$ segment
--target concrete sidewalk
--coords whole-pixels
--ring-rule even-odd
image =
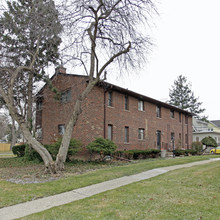
[[[15,205],[9,207],[5,207],[0,209],[0,220],[9,220],[23,217],[28,215],[46,210],[56,206],[64,205],[65,204],[92,196],[96,194],[110,190],[129,184],[154,177],[176,169],[191,167],[197,165],[201,165],[209,163],[215,161],[220,161],[220,157],[215,159],[213,159],[185,164],[159,168],[151,170],[130,176],[126,176],[119,178],[96,184],[74,190],[56,195],[38,199],[36,200],[23,203]]]

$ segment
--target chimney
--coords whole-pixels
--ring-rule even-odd
[[[58,74],[66,74],[66,68],[62,67],[64,66],[59,66],[55,69],[55,73]]]

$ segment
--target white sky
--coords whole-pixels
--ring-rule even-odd
[[[197,98],[199,96],[199,101],[203,102],[202,107],[206,109],[205,115],[209,116],[209,120],[220,120],[220,99],[219,101],[220,70],[220,0],[160,0],[160,3],[157,5],[160,15],[154,22],[156,27],[152,29],[153,40],[156,45],[150,55],[149,61],[138,75],[130,76],[116,82],[111,80],[111,82],[118,85],[159,100],[164,101],[169,100],[169,90],[179,75],[184,75],[192,84],[192,90]]]

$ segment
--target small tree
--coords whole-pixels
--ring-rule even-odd
[[[193,142],[192,145],[192,149],[198,151],[196,152],[201,153],[203,148],[203,144],[199,141],[195,142]]]
[[[101,161],[103,161],[105,156],[110,155],[114,153],[117,147],[112,141],[107,139],[101,138],[96,138],[94,141],[87,145],[87,147],[88,151],[92,154],[93,153],[98,153],[100,156]]]
[[[193,93],[191,87],[191,83],[188,82],[186,77],[182,75],[178,76],[177,80],[174,81],[174,85],[172,87],[169,91],[169,96],[170,98],[169,103],[172,105],[176,106],[181,109],[188,111],[197,115],[198,118],[201,118],[200,115],[200,114],[204,112],[206,110],[203,108],[201,108],[202,102],[199,102],[198,99],[200,98],[196,97],[195,98],[194,91]],[[203,116],[202,115],[202,119],[206,119],[208,117]]]
[[[217,147],[217,142],[215,141],[216,140],[209,136],[204,138],[203,138],[201,142],[203,142],[201,143],[207,147],[204,149],[204,151],[209,147]]]

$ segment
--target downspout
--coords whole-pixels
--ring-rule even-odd
[[[185,114],[181,113],[182,117],[182,147],[183,145],[185,150],[184,136],[184,115]]]
[[[189,149],[189,130],[188,132],[189,124],[189,117],[187,115],[187,149]]]
[[[106,140],[106,92],[107,92],[105,88],[104,90],[104,137]]]

